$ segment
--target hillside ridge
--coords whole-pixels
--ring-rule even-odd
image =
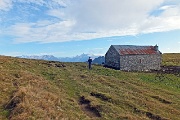
[[[87,120],[94,119],[113,119],[125,119],[132,120],[137,119],[142,120],[146,119],[157,120],[169,119],[178,120],[180,117],[180,78],[173,74],[163,74],[163,76],[159,76],[155,73],[127,72],[120,71],[107,68],[97,65],[92,65],[92,70],[88,70],[86,63],[70,63],[39,60],[31,60],[19,58],[0,56],[0,94],[1,92],[0,101],[0,119],[4,120],[9,119],[11,120],[26,119],[83,119]]]

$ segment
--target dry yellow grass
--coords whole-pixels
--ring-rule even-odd
[[[165,53],[161,56],[163,57],[163,62],[162,60],[163,65],[174,66],[180,66],[180,53]]]
[[[26,71],[6,71],[2,72],[2,70],[0,76],[4,76],[0,78],[4,82],[1,82],[1,88],[2,92],[1,105],[3,104],[5,109],[10,110],[10,114],[8,118],[13,120],[22,119],[40,119],[44,118],[51,119],[57,119],[61,117],[63,115],[60,108],[61,104],[61,99],[58,92],[60,92],[60,91],[53,87],[49,82],[45,80],[41,77],[38,77]]]
[[[165,74],[162,80],[155,79],[156,73],[144,73],[124,72],[101,67],[102,66],[94,66],[91,71],[88,70],[85,63],[66,63],[47,61],[22,59],[0,56],[0,119],[4,120],[8,119],[15,120],[57,120],[61,119],[80,120],[98,119],[107,120],[111,119],[142,120],[151,119],[155,120],[168,119],[178,120],[180,117],[180,81],[179,77],[171,74]]]
[[[0,119],[4,120],[5,119],[17,120],[24,119],[24,120],[31,119],[57,119],[63,118],[63,115],[61,107],[62,102],[61,98],[65,97],[61,93],[62,91],[54,86],[48,81],[44,79],[44,78],[33,73],[22,69],[16,68],[14,65],[20,62],[24,63],[24,60],[18,60],[8,57],[1,57],[0,76],[0,94],[1,92],[0,101],[0,108],[1,112]],[[19,64],[20,66],[21,68],[21,64]],[[15,60],[16,62],[13,61]]]

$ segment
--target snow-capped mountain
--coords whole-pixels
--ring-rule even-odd
[[[83,54],[75,56],[76,57],[61,57],[59,58],[52,55],[45,55],[39,56],[35,55],[29,56],[25,55],[19,56],[16,57],[22,58],[33,59],[38,59],[45,60],[54,61],[69,62],[86,62],[90,56],[92,59],[98,58],[96,57],[100,57],[99,56],[86,54],[83,53]]]
[[[52,55],[41,55],[43,56],[32,55],[30,56],[24,55],[20,56],[16,56],[20,58],[34,59],[46,60],[53,61],[59,61],[59,58],[55,57]]]
[[[98,57],[98,56],[86,54],[83,53],[83,54],[75,56],[76,57],[68,57],[60,58],[60,61],[65,62],[86,62],[89,58],[90,56],[93,60],[94,59],[97,57]]]

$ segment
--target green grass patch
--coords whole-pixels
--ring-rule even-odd
[[[12,119],[29,119],[27,118],[36,119],[83,119],[87,120],[94,119],[106,120],[125,119],[132,120],[136,119],[140,120],[151,119],[169,119],[178,120],[180,117],[180,80],[178,76],[171,74],[164,74],[158,77],[157,73],[127,72],[105,68],[101,66],[95,65],[92,66],[92,70],[88,70],[86,63],[66,63],[38,60],[31,60],[6,57],[0,57],[2,63],[0,66],[1,71],[0,76],[1,80],[0,85],[0,91],[1,95],[0,100],[0,119],[8,119],[9,116]],[[11,110],[5,109],[3,105],[8,105],[11,103],[16,103]],[[19,98],[19,102],[15,102],[15,98]]]

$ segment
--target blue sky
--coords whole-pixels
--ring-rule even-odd
[[[58,57],[73,56],[79,55],[83,53],[99,55],[104,55],[110,46],[111,45],[153,45],[157,44],[163,53],[180,53],[180,0],[101,0],[0,0],[0,55],[16,56],[23,55],[53,55]]]

